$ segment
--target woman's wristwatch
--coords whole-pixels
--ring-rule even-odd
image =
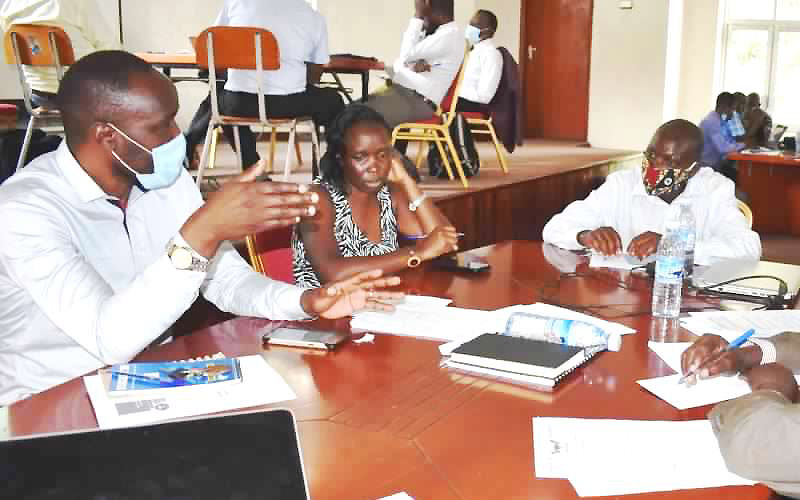
[[[409,249],[409,256],[407,262],[407,267],[411,268],[415,268],[419,266],[421,264],[422,260],[415,252],[413,249]]]

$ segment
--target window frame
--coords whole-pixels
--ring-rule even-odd
[[[781,32],[800,32],[800,21],[776,20],[778,5],[777,1],[773,2],[773,14],[771,20],[753,20],[741,19],[729,20],[729,5],[726,0],[722,11],[725,17],[722,38],[721,85],[724,86],[726,79],[730,38],[733,31],[743,29],[757,29],[767,31],[768,37],[766,79],[767,77],[766,95],[761,95],[762,106],[771,116],[775,116],[774,99],[778,69],[778,44]],[[800,116],[792,123],[784,123],[794,129],[800,129]],[[733,92],[739,89],[722,89]]]

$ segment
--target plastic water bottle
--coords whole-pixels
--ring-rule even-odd
[[[687,279],[692,276],[694,264],[694,253],[696,237],[696,225],[694,216],[690,206],[682,203],[680,205],[678,217],[678,230],[681,236],[684,246],[685,261],[684,262],[684,278]]]
[[[680,311],[685,255],[684,244],[680,232],[675,228],[668,227],[658,246],[652,300],[652,316],[667,318],[674,318],[678,316]]]
[[[590,347],[601,346],[612,351],[619,351],[621,346],[621,336],[617,334],[610,334],[598,327],[583,321],[554,318],[527,313],[518,312],[511,315],[508,320],[504,334],[509,335],[580,347]]]

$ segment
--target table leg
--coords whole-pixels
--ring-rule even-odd
[[[331,72],[331,74],[335,81],[338,86],[348,102],[348,104],[353,102],[352,98],[347,91],[347,90],[344,86],[339,76],[336,72]]]
[[[362,82],[362,88],[361,101],[364,102],[367,100],[369,91],[369,71],[363,71],[360,73]]]

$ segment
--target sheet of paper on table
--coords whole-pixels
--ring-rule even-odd
[[[620,254],[611,256],[607,256],[597,253],[592,253],[589,264],[590,267],[595,268],[610,268],[628,270],[640,267],[645,266],[650,262],[654,260],[654,257],[649,257],[644,259],[640,259],[631,255],[625,254]]]
[[[155,395],[152,391],[145,397],[135,395],[109,397],[99,375],[84,376],[84,381],[98,422],[98,426],[102,429],[140,425],[167,420],[194,416],[291,400],[296,398],[295,393],[280,375],[259,355],[239,357],[243,376],[242,383],[233,385],[225,385],[215,392],[205,391],[201,399],[187,391],[170,392],[170,388],[163,389],[163,395]]]
[[[787,331],[796,331],[800,322],[800,310],[771,310],[769,311],[725,311],[691,312],[689,317],[680,319],[681,326],[697,335],[708,333],[718,334],[727,340],[731,341],[751,328],[756,330],[755,337],[769,337]]]
[[[751,391],[746,381],[736,376],[722,376],[701,380],[692,386],[677,383],[681,377],[681,370],[680,361],[683,351],[689,347],[692,343],[665,343],[649,342],[649,347],[677,374],[668,376],[654,378],[636,381],[639,385],[676,408],[681,410],[713,404],[743,396]],[[800,374],[796,378],[800,383]]]
[[[560,478],[569,479],[579,496],[606,496],[737,485],[750,485],[755,483],[728,472],[722,458],[710,423],[705,420],[683,422],[618,420],[534,417],[533,422],[533,444],[535,474],[537,478]]]

